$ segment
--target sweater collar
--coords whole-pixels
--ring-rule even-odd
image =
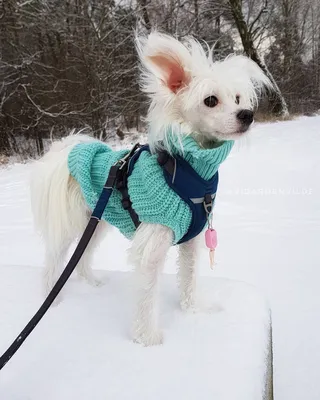
[[[217,142],[212,145],[212,148],[201,148],[194,138],[190,135],[184,135],[180,136],[170,135],[171,136],[166,138],[168,139],[167,143],[169,147],[167,150],[173,155],[178,155],[187,161],[192,167],[202,178],[207,180],[212,178],[217,171],[220,165],[228,156],[233,146],[234,142],[233,140]]]

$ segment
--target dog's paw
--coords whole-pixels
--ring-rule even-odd
[[[204,302],[197,300],[197,302],[194,301],[194,299],[188,298],[181,299],[180,304],[180,305],[183,312],[191,313],[206,313],[210,314],[220,312],[224,309],[223,308],[219,303],[208,304]]]
[[[190,313],[196,312],[196,304],[195,300],[193,296],[187,297],[186,298],[185,296],[180,299],[180,306],[182,311],[187,312],[192,312]]]
[[[150,346],[161,345],[163,342],[163,333],[160,331],[156,330],[152,330],[152,331],[141,332],[133,336],[133,341],[147,347]]]
[[[90,273],[78,273],[80,279],[82,279],[85,281],[90,285],[94,287],[100,287],[104,285],[106,281],[96,278],[94,274]]]
[[[93,278],[89,280],[87,279],[88,284],[89,284],[94,287],[100,287],[104,285],[105,283],[106,282],[97,278]]]

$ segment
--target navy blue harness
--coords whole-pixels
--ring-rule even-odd
[[[176,192],[184,202],[188,204],[192,213],[192,220],[188,231],[178,243],[179,244],[186,242],[195,237],[202,231],[206,224],[208,215],[212,210],[218,185],[219,176],[217,171],[213,177],[209,180],[204,179],[192,168],[188,162],[178,155],[172,156],[167,151],[163,150],[158,153],[158,164],[162,167],[165,179],[170,188]],[[133,170],[134,165],[143,151],[150,151],[149,145],[144,145],[134,153],[129,162],[128,169],[128,177]]]

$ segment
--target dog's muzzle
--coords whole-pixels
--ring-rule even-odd
[[[241,122],[241,124],[245,126],[249,126],[253,121],[254,114],[253,111],[247,109],[243,109],[245,110],[241,110],[237,115],[237,119]]]

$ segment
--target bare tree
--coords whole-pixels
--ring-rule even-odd
[[[147,4],[147,0],[137,0],[139,6],[140,6],[145,28],[149,33],[151,30],[151,21],[150,21],[148,9]]]
[[[136,12],[128,2],[123,6],[112,1],[96,0],[69,0],[63,3],[53,0],[44,3],[36,1],[24,2],[17,0],[8,0],[2,7],[1,41],[2,49],[0,64],[0,119],[1,133],[0,138],[2,151],[9,151],[13,138],[21,135],[36,140],[38,151],[42,152],[44,147],[42,139],[51,134],[62,135],[71,128],[89,126],[95,135],[105,137],[119,126],[137,126],[143,110],[136,77],[136,57],[132,40],[132,29],[136,23]]]

